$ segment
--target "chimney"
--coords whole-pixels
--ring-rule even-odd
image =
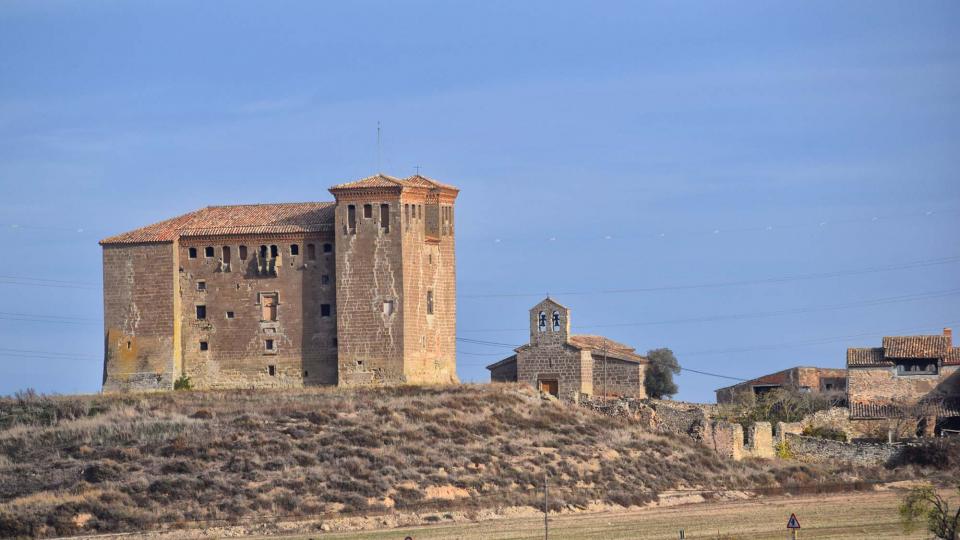
[[[952,347],[953,346],[952,341],[952,329],[950,328],[944,328],[943,330],[943,334],[948,340],[948,346]]]

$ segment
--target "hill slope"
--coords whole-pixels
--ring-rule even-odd
[[[707,487],[712,489],[806,483],[829,477],[831,482],[860,479],[878,473],[844,467],[842,472],[771,462],[726,460],[683,438],[652,434],[635,424],[570,405],[542,400],[527,388],[514,385],[469,385],[452,387],[399,387],[354,390],[326,389],[214,392],[175,392],[151,395],[0,399],[0,536],[61,535],[85,532],[111,532],[232,522],[273,517],[503,507],[541,504],[544,472],[550,476],[551,508],[585,507],[594,500],[628,506],[648,503],[664,490]]]

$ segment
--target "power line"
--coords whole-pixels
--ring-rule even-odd
[[[94,325],[102,323],[102,320],[90,318],[61,316],[36,314],[16,313],[0,312],[0,320],[27,322],[37,322],[58,324],[81,325]]]
[[[31,286],[41,287],[98,290],[100,289],[100,285],[95,283],[72,281],[48,279],[26,277],[24,276],[16,276],[0,275],[0,284]]]
[[[947,327],[960,324],[960,322],[947,322],[937,325],[928,325],[885,332],[870,332],[825,338],[788,342],[784,342],[774,345],[707,350],[687,352],[682,353],[683,356],[692,356],[722,354],[780,349],[840,342],[862,337],[869,337],[889,335],[898,335],[921,331],[926,331],[932,328],[939,327]]]
[[[894,214],[834,219],[822,219],[815,222],[784,224],[770,223],[750,226],[738,227],[713,226],[695,230],[663,229],[654,231],[625,234],[621,233],[601,235],[578,235],[566,237],[591,241],[601,239],[606,241],[626,239],[637,239],[644,238],[649,239],[664,240],[676,237],[715,236],[742,233],[774,233],[782,230],[805,229],[828,230],[836,225],[845,225],[861,223],[883,223],[899,220],[922,219],[944,216],[951,216],[957,213],[957,209],[948,209],[939,213],[932,210],[926,210],[918,212],[905,212]],[[565,237],[556,235],[535,237],[526,234],[525,239],[537,239],[557,242]],[[493,239],[493,243],[500,244],[504,240],[498,237]],[[510,238],[517,238],[518,235],[511,233]]]
[[[867,274],[926,267],[960,262],[960,255],[939,258],[918,260],[908,262],[849,270],[790,275],[749,280],[743,280],[649,287],[571,291],[553,293],[554,295],[575,296],[618,294],[715,288],[733,287],[750,285],[780,283],[861,275]],[[531,292],[529,293],[497,293],[467,294],[459,295],[460,298],[498,298],[521,297],[544,297],[544,292]]]
[[[796,314],[831,311],[889,304],[947,297],[956,295],[960,295],[960,289],[945,290],[889,297],[837,304],[831,304],[769,311],[722,315],[715,315],[680,319],[588,325],[575,325],[574,328],[584,329],[593,328],[607,328],[683,324],[702,322],[712,322],[728,320],[754,319]],[[528,329],[514,328],[461,330],[464,333],[487,333],[524,331]]]
[[[747,379],[721,374],[702,371],[686,368],[682,366],[678,366],[681,371],[686,371],[699,374],[738,381],[746,381]],[[472,340],[468,338],[456,338],[457,340],[473,344],[481,345],[516,348],[521,346],[519,345],[507,344],[499,342],[491,342],[480,340]]]

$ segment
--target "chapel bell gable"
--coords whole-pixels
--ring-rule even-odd
[[[567,342],[570,332],[570,310],[548,297],[530,309],[530,343],[545,342]]]

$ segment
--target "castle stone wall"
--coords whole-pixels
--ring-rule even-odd
[[[103,273],[105,329],[104,391],[133,390],[155,390],[172,388],[175,376],[174,315],[174,246],[170,242],[164,243],[117,246],[103,246]]]
[[[337,384],[337,348],[334,342],[337,332],[335,269],[332,233],[318,233],[309,235],[245,235],[241,237],[183,239],[179,250],[182,270],[180,277],[183,370],[195,388],[292,387]],[[269,272],[262,271],[263,261],[257,255],[262,244],[269,251],[277,246],[278,255]],[[276,321],[263,320],[263,299],[264,295],[276,295]],[[205,306],[206,318],[198,321],[196,308]],[[229,265],[224,260],[224,247],[229,247]],[[206,257],[207,247],[213,248],[213,257]],[[197,258],[189,258],[191,248],[196,250]],[[246,260],[240,258],[241,250],[246,252]]]

